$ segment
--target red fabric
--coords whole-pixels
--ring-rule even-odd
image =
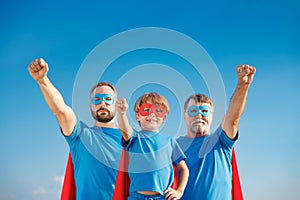
[[[232,200],[243,200],[243,197],[241,185],[239,177],[238,169],[237,165],[235,152],[233,148],[232,153]],[[178,179],[176,171],[176,167],[174,164],[174,173],[175,171],[174,181],[172,185],[172,188],[177,188],[178,184]]]
[[[65,173],[64,180],[61,195],[61,200],[75,200],[76,198],[76,187],[74,177],[74,172],[71,155],[69,152],[68,159]]]
[[[118,175],[117,173],[116,185],[114,193],[113,200],[127,200],[127,199],[129,192],[129,182],[130,184],[129,177],[127,172],[128,162],[128,154],[123,148],[119,167]],[[68,159],[64,180],[61,195],[61,200],[76,200],[76,186],[74,176],[74,170],[72,162],[71,154],[69,152]]]
[[[176,189],[177,189],[178,185],[178,179],[177,172],[177,168],[174,164],[173,166],[174,172],[174,180],[171,186],[171,188]]]
[[[116,185],[114,193],[113,200],[126,200],[128,196],[129,192],[129,188],[130,182],[129,177],[127,172],[129,159],[127,152],[123,148],[122,153],[119,169],[117,176]],[[74,177],[74,171],[71,156],[69,152],[67,165],[65,173],[64,181],[61,196],[61,200],[76,200],[76,187]],[[243,200],[242,188],[241,187],[235,153],[234,148],[232,151],[232,200]],[[176,171],[176,166],[173,166],[174,170],[174,181],[171,187],[174,189],[176,189],[178,185],[178,179]]]
[[[241,185],[239,177],[238,168],[236,160],[236,157],[234,149],[232,151],[232,200],[243,200],[243,197]]]
[[[129,194],[129,190],[130,180],[128,175],[128,171],[129,157],[128,152],[123,149],[122,148],[122,153],[120,162],[119,166],[119,170],[117,175],[115,188],[113,198],[113,200],[127,200],[127,198]]]

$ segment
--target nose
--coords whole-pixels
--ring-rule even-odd
[[[197,117],[203,118],[204,117],[199,111],[196,116]]]
[[[99,105],[104,106],[102,105],[106,105],[103,99],[99,104]]]
[[[149,117],[155,117],[156,116],[155,113],[153,113],[153,112],[149,114]]]

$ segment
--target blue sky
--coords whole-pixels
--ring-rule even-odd
[[[250,89],[246,108],[240,124],[240,136],[236,146],[236,151],[245,199],[299,199],[300,172],[299,141],[300,137],[296,129],[300,116],[298,105],[300,101],[299,89],[300,53],[299,1],[294,0],[276,1],[200,1],[96,1],[32,1],[0,1],[0,23],[1,29],[0,38],[1,116],[0,151],[1,167],[0,200],[21,199],[58,199],[67,158],[68,146],[61,134],[55,118],[47,106],[37,85],[28,74],[27,66],[33,58],[42,57],[49,63],[50,69],[48,75],[63,95],[67,104],[72,105],[76,78],[93,51],[110,38],[125,31],[145,27],[157,27],[176,31],[195,41],[202,46],[215,64],[222,79],[227,104],[235,88],[236,81],[235,68],[238,64],[247,63],[257,68],[257,73]],[[104,78],[114,81],[129,80],[125,77],[138,68],[147,71],[131,83],[137,82],[148,75],[156,80],[155,76],[146,70],[149,63],[155,63],[160,69],[171,69],[171,75],[161,74],[167,83],[173,83],[176,70],[191,84],[195,92],[207,93],[211,85],[206,85],[204,80],[196,76],[191,66],[175,53],[166,52],[159,49],[142,49],[121,56],[108,67]],[[169,97],[172,110],[165,126],[166,130],[179,131],[176,120],[181,113],[178,95],[185,87],[176,85],[170,90],[171,85],[150,83],[139,86],[133,91],[124,84],[116,88],[125,95],[131,92],[131,103],[143,92],[154,89]],[[106,49],[108,54],[123,46],[121,45]]]

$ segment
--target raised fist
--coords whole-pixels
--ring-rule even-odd
[[[122,99],[117,100],[116,105],[116,110],[117,110],[119,114],[125,114],[128,108],[128,106],[127,102],[125,98],[120,98]]]
[[[238,79],[239,83],[250,84],[251,84],[252,81],[255,73],[256,72],[256,68],[245,64],[242,65],[238,66],[237,65],[236,71],[238,75]]]
[[[47,75],[48,69],[49,71],[48,64],[41,58],[37,59],[36,59],[29,64],[28,66],[28,70],[33,79],[37,81],[43,78]]]

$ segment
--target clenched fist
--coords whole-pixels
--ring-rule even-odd
[[[38,81],[44,78],[47,74],[48,70],[49,70],[48,65],[44,60],[45,59],[40,58],[38,59],[36,59],[29,64],[28,66],[28,70],[30,74],[34,80]]]
[[[236,70],[238,77],[239,84],[240,83],[246,84],[250,85],[253,79],[254,75],[256,71],[256,68],[245,64],[242,65],[238,66],[237,66]]]
[[[127,102],[125,98],[123,98],[118,100],[117,99],[116,106],[116,110],[117,110],[119,114],[125,114],[128,108],[128,106]]]

